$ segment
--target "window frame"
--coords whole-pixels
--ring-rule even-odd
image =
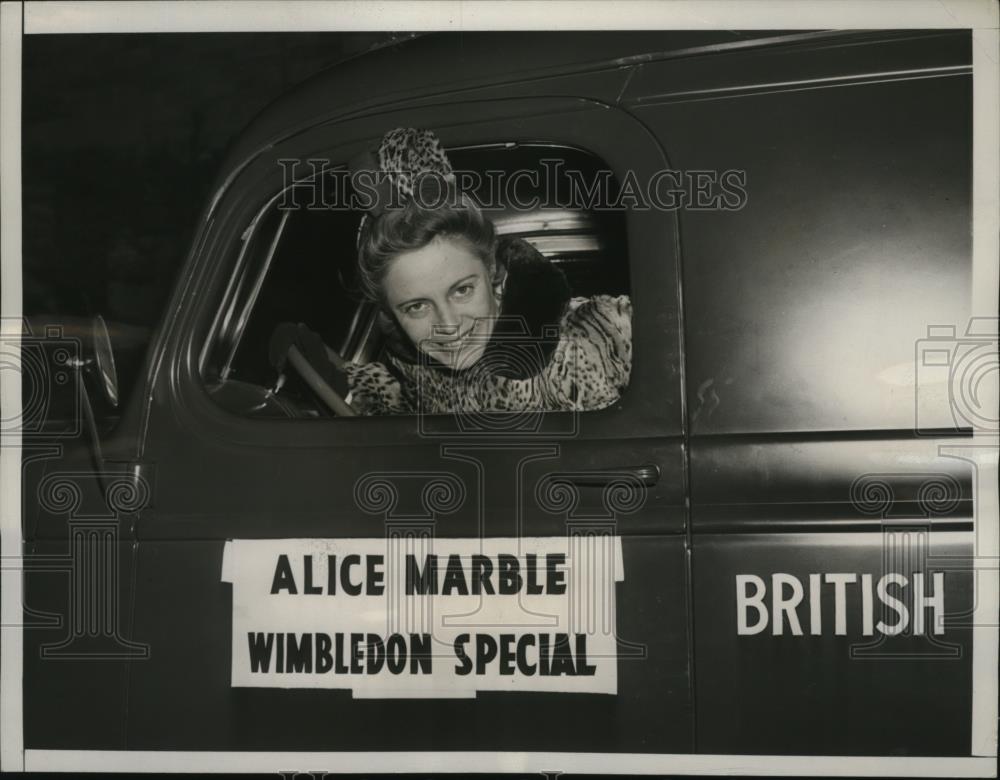
[[[187,307],[165,348],[171,370],[159,374],[174,377],[166,387],[154,387],[154,394],[169,393],[177,423],[207,439],[220,439],[244,446],[305,446],[406,444],[432,436],[491,439],[496,435],[487,430],[472,435],[455,422],[456,415],[405,415],[320,419],[248,419],[224,410],[208,397],[202,372],[210,335],[219,324],[221,307],[210,302],[219,300],[219,287],[234,284],[233,254],[239,256],[238,241],[264,204],[279,192],[278,159],[349,160],[377,140],[388,126],[433,126],[447,149],[479,148],[507,143],[532,143],[580,149],[602,161],[621,181],[623,169],[638,166],[649,171],[669,166],[657,139],[630,115],[611,106],[580,98],[519,98],[434,105],[325,123],[296,133],[266,147],[230,176],[228,190],[217,196],[215,221],[196,256],[189,294],[198,305]],[[679,245],[675,213],[628,211],[625,217],[633,305],[633,367],[630,385],[619,401],[607,408],[583,413],[557,411],[533,413],[539,420],[525,435],[553,439],[578,437],[615,439],[680,436],[683,431],[679,293]],[[663,284],[654,287],[663,303],[663,312],[636,303],[642,287],[634,280],[659,273]],[[645,323],[666,326],[659,340],[651,330],[647,341],[667,347],[660,356],[635,348],[636,332]],[[650,395],[636,367],[669,386]],[[637,255],[648,255],[656,249],[657,258],[637,260]]]

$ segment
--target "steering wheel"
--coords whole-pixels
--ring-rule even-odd
[[[309,387],[313,390],[334,414],[341,416],[355,416],[356,412],[343,399],[323,378],[310,363],[294,343],[288,350],[288,357],[289,361]],[[340,355],[330,348],[326,347],[327,352],[334,364],[340,369],[344,361]]]
[[[322,401],[329,410],[338,416],[356,416],[356,412],[326,380],[315,364],[328,369],[322,362],[326,361],[339,371],[345,371],[346,361],[334,350],[324,344],[318,335],[309,330],[303,324],[281,323],[276,327],[271,339],[270,350],[271,363],[281,372],[286,359],[311,389]]]

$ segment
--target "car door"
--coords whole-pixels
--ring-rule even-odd
[[[139,521],[133,635],[151,647],[150,659],[130,665],[127,741],[129,749],[378,750],[500,750],[686,752],[693,749],[682,400],[678,319],[676,233],[672,214],[630,209],[626,222],[633,305],[634,356],[631,383],[619,403],[598,412],[538,414],[508,431],[446,416],[333,419],[251,419],[226,413],[206,395],[200,361],[218,323],[226,289],[239,289],[238,264],[245,237],[253,235],[254,215],[283,187],[282,159],[346,162],[392,127],[432,127],[446,148],[539,141],[578,147],[599,156],[620,180],[628,172],[649,173],[665,166],[660,147],[641,125],[616,109],[583,99],[518,99],[431,105],[390,111],[302,130],[260,153],[234,174],[206,224],[175,304],[152,389],[143,454],[155,482],[154,499]],[[347,690],[237,688],[230,684],[234,587],[220,579],[226,540],[377,539],[412,531],[418,538],[457,539],[618,537],[623,567],[615,593],[616,694],[482,690],[473,698],[362,699]],[[376,484],[393,494],[389,502],[364,491]],[[264,245],[281,239],[277,229],[260,237]]]
[[[698,751],[710,753],[969,755],[971,721],[972,467],[961,454],[977,415],[962,372],[996,343],[970,320],[971,69],[968,34],[956,33],[862,34],[823,46],[802,44],[708,58],[686,65],[692,89],[663,92],[680,66],[663,62],[635,80],[626,102],[662,136],[673,165],[685,170],[738,171],[744,178],[746,198],[739,208],[682,212],[687,379],[689,403]]]

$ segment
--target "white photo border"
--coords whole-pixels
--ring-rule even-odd
[[[351,0],[265,2],[261,0],[186,0],[182,2],[3,2],[0,8],[0,225],[3,338],[20,338],[8,325],[21,319],[21,36],[44,33],[318,31],[536,29],[728,29],[961,28],[973,30],[973,316],[996,317],[1000,306],[1000,167],[997,162],[1000,145],[1000,7],[992,0],[631,0],[612,3],[571,0],[527,0],[511,5],[498,0],[447,0],[362,2]],[[0,736],[0,767],[6,771],[276,772],[324,766],[328,772],[542,772],[553,769],[571,773],[928,776],[997,777],[998,609],[1000,602],[1000,544],[996,437],[977,436],[979,480],[975,503],[977,538],[973,643],[973,721],[969,758],[468,752],[242,752],[25,750],[23,745],[22,634],[20,439],[7,435],[0,453]],[[16,371],[0,371],[0,418],[11,419],[21,413],[21,386]]]

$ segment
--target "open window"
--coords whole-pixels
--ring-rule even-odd
[[[309,184],[320,197],[288,198],[288,192],[276,193],[242,234],[237,263],[216,317],[212,339],[204,354],[203,375],[210,395],[229,412],[252,417],[320,418],[334,415],[319,393],[295,371],[288,368],[280,377],[269,358],[269,342],[281,323],[303,323],[346,360],[358,365],[384,360],[386,343],[378,324],[376,306],[360,296],[356,268],[356,239],[363,212],[349,208],[353,193],[343,167],[327,167]],[[609,208],[619,185],[609,169],[595,156],[577,149],[555,145],[503,143],[446,150],[455,170],[481,173],[474,187],[467,190],[493,222],[499,235],[522,237],[565,273],[573,296],[629,295],[629,269],[624,210]],[[331,382],[332,389],[350,404],[351,398],[343,373]]]

